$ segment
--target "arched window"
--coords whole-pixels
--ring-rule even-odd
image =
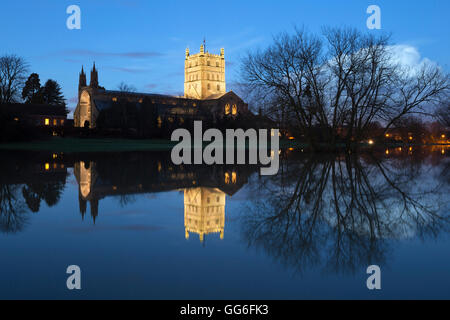
[[[207,66],[210,66],[210,61],[208,60],[207,62]]]
[[[237,105],[235,104],[233,104],[232,109],[232,114],[235,115],[237,114]]]
[[[210,90],[210,84],[208,82],[207,89]]]
[[[227,103],[225,106],[225,115],[231,114],[230,113],[230,104]]]
[[[219,62],[217,61],[216,63],[216,67],[219,67]]]
[[[217,91],[220,91],[220,85],[217,85]]]
[[[225,179],[224,180],[225,184],[229,184],[230,182],[230,176],[228,172],[226,172],[225,175]]]

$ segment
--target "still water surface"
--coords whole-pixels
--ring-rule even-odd
[[[1,152],[0,157],[0,298],[64,298],[234,299],[385,298],[450,298],[450,242],[449,193],[450,177],[448,148],[409,150],[394,149],[360,155],[306,155],[298,151],[283,153],[279,175],[271,177],[261,177],[257,166],[172,166],[169,153],[69,154],[38,152]],[[366,286],[366,268],[372,264],[380,265],[382,272],[382,291],[369,291]],[[68,265],[79,265],[82,273],[82,291],[69,291],[66,287]]]

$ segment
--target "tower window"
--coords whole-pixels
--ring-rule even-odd
[[[210,90],[210,84],[208,84],[207,87],[208,90]]]
[[[231,114],[230,113],[230,104],[227,103],[225,106],[225,115]]]
[[[235,104],[233,104],[232,109],[232,114],[235,115],[237,114],[237,105]]]
[[[217,61],[216,63],[216,67],[219,67],[219,62]]]
[[[220,85],[217,85],[217,91],[220,91]]]
[[[237,177],[236,172],[232,172],[232,179],[231,179],[233,184],[235,184],[237,180]]]

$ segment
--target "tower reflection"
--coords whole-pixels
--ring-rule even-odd
[[[190,233],[197,233],[201,242],[203,242],[205,235],[216,233],[220,233],[220,239],[224,239],[225,213],[225,208],[226,194],[217,188],[201,188],[185,189],[184,192],[184,212],[185,234],[186,239],[189,239]]]

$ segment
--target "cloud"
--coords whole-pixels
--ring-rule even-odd
[[[144,87],[147,89],[153,89],[157,87],[159,85],[151,83],[150,84],[146,84]]]
[[[66,50],[61,52],[61,54],[71,56],[79,56],[102,57],[113,57],[136,58],[140,58],[138,59],[157,57],[163,56],[163,54],[159,52],[151,51],[144,51],[118,52],[108,52],[96,51],[80,49],[72,49]]]
[[[388,47],[388,51],[392,54],[391,59],[394,64],[398,64],[403,67],[409,68],[412,71],[417,71],[426,65],[437,65],[436,63],[427,58],[422,57],[419,51],[416,47],[410,45],[401,44],[397,45],[392,45]]]
[[[122,72],[131,73],[146,73],[151,71],[148,69],[136,67],[118,67],[106,66],[105,69],[108,69]]]
[[[140,2],[135,0],[120,0],[117,2],[121,5],[128,7],[136,8],[136,7],[140,6]]]
[[[74,63],[81,63],[84,61],[77,59],[64,59],[65,62]]]

